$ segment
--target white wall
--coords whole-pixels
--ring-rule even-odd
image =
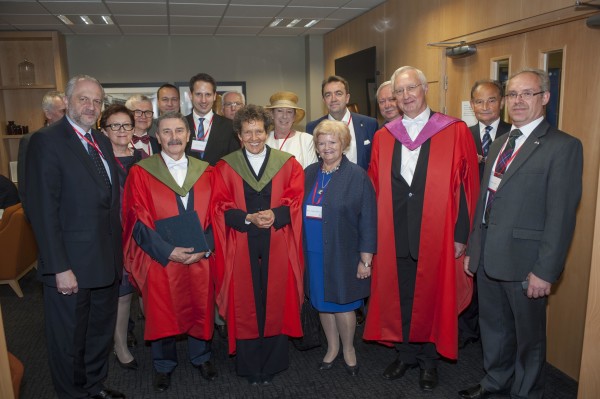
[[[270,95],[279,90],[289,90],[297,93],[300,99],[300,106],[307,108],[307,96],[306,83],[308,74],[305,55],[310,44],[304,37],[221,37],[187,36],[103,36],[66,36],[69,75],[84,73],[95,77],[102,83],[155,83],[188,81],[190,77],[199,72],[209,73],[218,81],[246,81],[247,97],[248,102],[263,105],[267,105]],[[316,63],[322,69],[323,62],[322,53],[313,54],[309,62]],[[311,40],[322,47],[322,37]],[[323,76],[313,78],[320,83]],[[299,125],[305,125],[307,121],[303,120]]]

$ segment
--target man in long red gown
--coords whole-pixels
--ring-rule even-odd
[[[438,384],[437,361],[439,355],[455,360],[457,356],[457,313],[469,303],[472,281],[463,275],[459,260],[463,256],[478,193],[478,168],[476,148],[470,131],[463,122],[440,113],[433,113],[426,103],[427,81],[422,71],[412,67],[402,67],[392,75],[392,83],[397,102],[404,116],[387,124],[375,136],[369,173],[377,193],[378,223],[378,246],[373,263],[371,296],[364,338],[389,344],[397,343],[398,357],[383,373],[384,377],[391,380],[402,377],[408,369],[419,366],[421,370],[419,384],[423,390],[432,390]]]
[[[168,242],[156,232],[156,221],[195,211],[206,236],[209,248],[213,248],[209,223],[209,206],[212,168],[206,162],[185,156],[185,148],[190,132],[185,118],[180,113],[168,113],[159,117],[157,138],[162,147],[162,152],[140,162],[132,167],[128,176],[123,197],[124,250],[125,266],[142,294],[146,321],[144,339],[152,342],[153,365],[155,370],[154,387],[156,391],[166,391],[170,385],[170,376],[177,365],[175,335],[187,334],[190,362],[201,371],[202,378],[213,380],[217,374],[209,359],[211,355],[210,342],[213,332],[214,308],[214,284],[210,251],[195,252],[193,248],[179,246]]]

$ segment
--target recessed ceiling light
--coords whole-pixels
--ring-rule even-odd
[[[286,27],[291,28],[293,27],[301,21],[301,19],[295,19],[291,21]]]
[[[110,16],[102,16],[102,20],[106,23],[104,24],[110,25],[114,25],[114,23]]]
[[[94,24],[92,20],[86,15],[83,15],[79,18],[87,25],[89,25]]]
[[[269,26],[271,27],[275,27],[280,24],[283,20],[283,18],[276,18]]]
[[[73,25],[73,22],[67,17],[63,15],[57,15],[57,16],[64,24],[69,25]]]
[[[319,22],[319,20],[316,20],[314,19],[312,20],[305,25],[304,26],[305,28],[309,28],[313,26]]]

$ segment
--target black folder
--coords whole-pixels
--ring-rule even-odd
[[[205,235],[196,211],[190,211],[179,215],[155,221],[155,229],[162,239],[174,246],[187,248],[194,247],[193,253],[205,252],[209,250]]]

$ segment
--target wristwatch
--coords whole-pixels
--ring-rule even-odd
[[[212,252],[211,250],[207,250],[205,253],[204,257],[207,258],[209,258],[211,256]]]
[[[361,264],[362,262],[365,268],[370,268],[371,266],[372,265],[368,262],[365,262],[361,260]]]

